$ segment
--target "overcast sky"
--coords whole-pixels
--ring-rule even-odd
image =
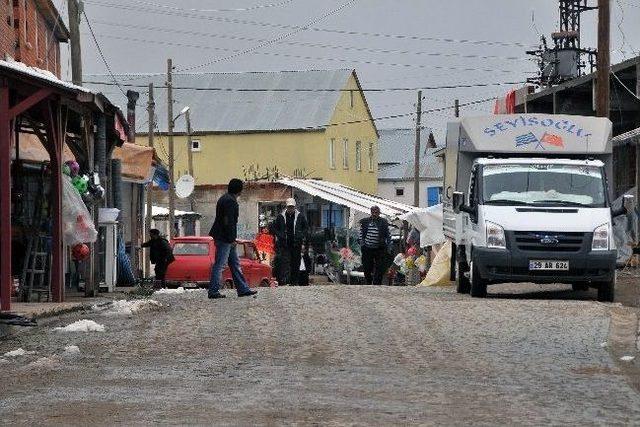
[[[85,9],[107,61],[114,73],[166,73],[166,61],[170,56],[178,70],[231,72],[244,71],[356,68],[364,88],[425,87],[463,84],[517,82],[532,76],[537,66],[525,54],[525,49],[537,46],[541,35],[548,35],[558,27],[558,0],[357,0],[343,9],[304,30],[270,45],[223,61],[215,61],[294,31],[290,26],[304,26],[344,4],[347,0],[188,0],[178,2],[166,0],[85,0]],[[612,5],[612,61],[616,62],[630,57],[640,46],[640,15],[640,0],[613,0]],[[424,110],[452,105],[456,97],[463,103],[503,94],[513,86],[506,85],[498,87],[438,90],[425,90]],[[416,91],[366,93],[374,117],[408,113],[415,110]],[[107,71],[83,21],[82,37],[85,80],[108,81]],[[597,11],[585,13],[582,30],[583,46],[595,46]],[[452,111],[424,114],[423,123],[433,128],[439,138]],[[415,126],[412,117],[376,122],[379,128]],[[463,108],[462,115],[492,111],[493,102]],[[103,91],[118,104],[124,104],[123,97],[117,88],[105,86]],[[66,14],[66,0],[55,0],[58,7]],[[66,54],[63,75],[70,79]],[[189,104],[177,94],[177,103]],[[133,82],[144,84],[144,77]],[[347,31],[366,34],[346,34]]]

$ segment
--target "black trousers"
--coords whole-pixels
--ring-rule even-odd
[[[279,266],[280,273],[278,276],[278,282],[282,285],[288,284],[291,285],[299,285],[298,280],[299,271],[301,260],[301,246],[294,246],[292,247],[285,247],[280,249],[277,255],[279,258]]]
[[[386,248],[372,248],[362,247],[362,262],[366,284],[369,285],[382,285],[382,279],[386,269]]]
[[[166,286],[165,276],[168,268],[168,264],[166,263],[156,263],[155,266],[155,278],[156,282],[160,282],[161,286],[164,287]]]

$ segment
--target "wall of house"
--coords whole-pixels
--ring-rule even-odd
[[[378,182],[378,191],[377,195],[384,198],[409,205],[413,205],[414,201],[414,185],[413,181],[392,181],[384,180]],[[420,181],[420,207],[424,208],[428,206],[428,187],[442,187],[443,183],[442,180],[428,180],[424,179]],[[404,194],[401,196],[396,195],[396,190],[400,188],[404,190]]]
[[[35,0],[0,0],[0,29],[0,59],[11,58],[31,66],[47,70],[59,77],[61,71],[59,42],[55,36],[54,25],[48,21]]]
[[[331,126],[325,131],[303,132],[281,132],[242,134],[211,134],[193,137],[200,142],[201,150],[193,152],[194,173],[197,185],[209,185],[226,184],[233,177],[249,180],[267,174],[267,168],[272,169],[276,167],[280,174],[322,179],[341,183],[374,195],[377,187],[377,137],[374,126],[369,119],[362,94],[357,89],[355,79],[351,76],[347,88],[354,89],[352,104],[350,92],[343,92],[332,119],[331,123],[342,123],[362,120],[362,123],[347,124]],[[181,135],[174,138],[175,150],[175,178],[188,172],[187,136]],[[166,163],[168,142],[167,136],[156,136],[156,145],[158,154]],[[356,142],[360,142],[361,150],[361,166],[359,171],[356,164]],[[331,165],[329,155],[329,143],[334,140],[335,168]],[[343,167],[343,140],[348,140],[347,167]],[[368,149],[370,143],[373,150],[370,169]],[[146,145],[146,136],[138,136],[138,143]]]

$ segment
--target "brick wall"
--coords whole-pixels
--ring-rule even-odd
[[[0,59],[10,57],[31,66],[47,70],[60,77],[60,44],[54,34],[54,25],[47,21],[39,8],[35,0],[0,0],[0,28]]]

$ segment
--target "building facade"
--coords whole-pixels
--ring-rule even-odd
[[[57,78],[61,75],[60,52],[60,43],[68,42],[69,36],[68,31],[65,25],[51,0],[0,0],[0,51],[0,59],[19,61],[29,66],[52,72]]]

